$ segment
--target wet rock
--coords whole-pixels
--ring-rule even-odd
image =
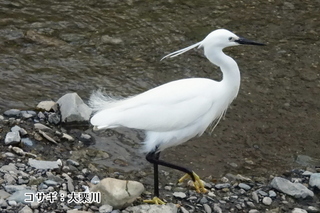
[[[37,160],[30,158],[29,157],[28,163],[30,166],[35,168],[38,169],[48,170],[48,169],[52,170],[55,169],[59,169],[61,165],[61,160],[53,161],[47,161]]]
[[[26,38],[34,42],[45,45],[54,46],[65,46],[67,43],[61,40],[55,38],[42,35],[37,32],[33,30],[28,30],[25,35],[25,39]]]
[[[110,205],[117,209],[121,209],[126,207],[132,203],[144,190],[144,186],[140,183],[135,181],[130,181],[120,180],[112,178],[106,178],[102,180],[98,183],[98,184],[92,187],[91,191],[96,192],[100,191],[101,195],[101,204],[103,205],[105,204]]]
[[[165,213],[177,213],[178,210],[176,205],[172,203],[168,203],[165,205],[147,205],[147,204],[136,206],[126,208],[125,211],[127,213],[127,212],[134,213]]]
[[[35,107],[38,109],[44,110],[47,111],[51,111],[53,109],[57,108],[56,106],[56,102],[52,101],[42,101]],[[55,109],[54,111],[56,111]]]
[[[9,132],[6,134],[5,141],[4,141],[6,145],[14,145],[20,143],[21,138],[19,132]]]
[[[318,165],[320,164],[320,160],[319,159],[315,159],[309,156],[305,155],[298,155],[295,161],[302,166],[309,166],[313,167]]]
[[[88,107],[78,95],[77,93],[68,93],[60,98],[57,102],[59,104],[61,113],[62,121],[65,122],[84,121],[88,121],[92,112],[91,108]]]
[[[314,196],[314,193],[306,187],[300,183],[293,183],[286,179],[280,177],[276,177],[272,180],[271,185],[272,187],[284,193],[294,197],[297,198],[305,198],[309,196],[312,197]]]
[[[309,184],[311,187],[318,187],[316,188],[320,189],[320,173],[314,173],[310,175]]]
[[[5,116],[12,117],[18,117],[20,114],[20,110],[16,109],[9,109],[11,110],[6,110],[4,113]]]
[[[106,44],[118,44],[123,43],[122,39],[118,38],[114,38],[107,35],[103,35],[102,37],[101,35],[101,43]]]

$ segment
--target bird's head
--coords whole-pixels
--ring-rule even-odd
[[[254,45],[264,45],[264,44],[252,41],[249,40],[242,37],[240,37],[233,33],[225,29],[219,29],[212,32],[205,37],[206,38],[199,43],[201,43],[200,46],[205,48],[208,47],[213,47],[223,48],[231,46],[236,46],[241,44]]]
[[[196,47],[201,48],[199,47],[203,47],[205,50],[212,49],[222,49],[226,47],[240,45],[240,44],[255,45],[264,45],[264,44],[252,41],[249,40],[238,36],[231,32],[225,29],[218,29],[213,31],[209,34],[201,41],[188,47],[182,49],[171,53],[165,56],[160,60],[162,60],[169,57],[172,58],[177,56]]]

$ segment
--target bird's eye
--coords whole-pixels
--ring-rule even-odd
[[[229,39],[227,40],[232,41],[233,39],[233,37],[229,37]]]

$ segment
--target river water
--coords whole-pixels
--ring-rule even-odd
[[[176,149],[169,150],[164,157],[196,167],[202,174],[222,173],[231,168],[243,168],[250,171],[255,167],[263,168],[261,172],[290,166],[296,154],[303,154],[313,157],[319,156],[319,95],[320,91],[319,68],[320,1],[288,1],[272,0],[266,1],[178,0],[156,1],[117,0],[39,1],[24,0],[14,1],[0,0],[0,111],[12,108],[33,109],[39,101],[56,99],[69,92],[76,92],[86,101],[94,90],[101,88],[114,95],[123,96],[133,95],[169,81],[191,77],[204,77],[220,79],[219,69],[213,66],[204,58],[201,50],[193,50],[174,59],[160,61],[161,57],[171,52],[200,41],[211,31],[218,28],[226,28],[244,37],[266,43],[267,47],[239,47],[227,49],[226,52],[236,59],[242,72],[242,84],[239,96],[215,131],[213,135],[206,135]]]

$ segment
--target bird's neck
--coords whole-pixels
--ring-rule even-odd
[[[236,95],[237,95],[240,85],[240,72],[237,63],[230,57],[223,53],[223,51],[212,48],[206,50],[205,48],[205,55],[209,60],[211,62],[216,65],[220,67],[223,77],[221,83],[223,83],[236,92],[235,96]]]

